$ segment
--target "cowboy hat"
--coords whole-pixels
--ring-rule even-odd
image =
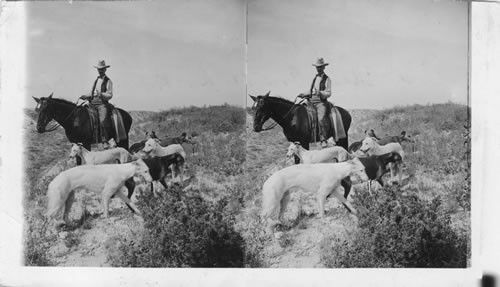
[[[330,64],[329,63],[325,63],[324,59],[323,58],[319,58],[315,61],[317,62],[312,64],[312,65],[318,67],[322,66],[326,66]]]
[[[93,66],[97,69],[109,68],[110,66],[111,65],[106,65],[105,61],[104,60],[100,60],[99,62],[98,60],[97,66]]]

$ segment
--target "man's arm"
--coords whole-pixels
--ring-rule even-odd
[[[111,80],[108,80],[106,92],[102,92],[101,94],[102,98],[106,100],[110,100],[113,96],[113,85]]]
[[[325,90],[321,91],[318,91],[318,93],[319,97],[323,100],[325,100],[331,96],[331,79],[329,78],[328,77],[325,83]]]

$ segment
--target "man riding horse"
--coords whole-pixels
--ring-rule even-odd
[[[330,64],[325,62],[323,58],[318,58],[316,62],[311,65],[316,66],[317,74],[313,80],[310,88],[307,92],[299,94],[299,97],[309,99],[309,101],[316,108],[319,127],[319,136],[322,148],[327,146],[327,140],[326,136],[331,128],[331,123],[330,116],[331,110],[330,105],[327,99],[331,96],[331,79],[324,73],[325,67]]]
[[[113,97],[113,85],[111,79],[105,74],[110,65],[106,65],[105,60],[100,60],[95,68],[98,70],[99,75],[93,84],[92,90],[89,94],[81,96],[79,99],[88,100],[93,107],[97,110],[99,127],[94,127],[99,130],[100,138],[96,139],[97,142],[107,145],[107,141],[111,139],[112,135],[108,132],[113,129],[111,119],[111,110],[113,107],[109,104],[109,100]]]

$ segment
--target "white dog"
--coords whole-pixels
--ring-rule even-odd
[[[49,185],[47,194],[48,198],[48,206],[47,217],[57,220],[56,227],[67,222],[67,216],[74,200],[74,196],[75,190],[82,188],[89,190],[101,195],[104,214],[105,219],[109,214],[109,202],[111,197],[116,194],[121,199],[136,213],[141,214],[136,207],[121,191],[128,179],[134,176],[139,177],[148,182],[152,181],[147,165],[140,159],[134,162],[123,164],[83,165],[74,167],[62,172],[53,179]]]
[[[74,158],[79,155],[82,159],[82,164],[85,165],[111,164],[112,163],[123,163],[130,162],[132,159],[129,153],[126,149],[119,147],[114,148],[100,151],[90,151],[88,150],[80,144],[73,144],[71,151],[69,155],[70,158]]]
[[[287,167],[275,173],[267,179],[263,186],[262,218],[267,220],[268,226],[268,230],[273,231],[274,226],[280,223],[282,214],[286,207],[290,192],[299,189],[312,193],[316,193],[317,197],[319,217],[323,217],[324,211],[324,206],[327,196],[333,193],[354,215],[356,211],[344,197],[341,184],[341,180],[349,176],[353,178],[353,181],[367,181],[368,179],[364,166],[356,157],[355,159],[340,163],[328,163],[306,164],[295,165]]]
[[[370,156],[375,155],[381,155],[393,152],[398,153],[401,157],[401,162],[404,160],[405,154],[402,147],[400,143],[394,143],[396,142],[389,143],[385,145],[378,145],[377,140],[369,136],[367,136],[362,142],[361,146],[358,150]],[[398,164],[399,160],[398,162],[390,163],[389,165],[391,173],[391,180],[392,182],[397,172],[398,175],[398,180],[401,181],[401,172],[399,172]]]
[[[318,163],[335,162],[333,161],[342,162],[347,161],[349,158],[348,152],[343,148],[339,146],[328,147],[318,150],[307,150],[301,146],[299,142],[294,143],[290,143],[287,154],[285,154],[289,157],[295,155],[299,157],[301,163]]]

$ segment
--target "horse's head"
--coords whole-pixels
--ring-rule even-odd
[[[257,97],[249,95],[252,99],[254,102],[252,109],[256,110],[255,111],[253,127],[255,132],[260,132],[264,123],[265,122],[269,119],[271,115],[271,111],[269,109],[266,101],[269,96],[270,92],[270,90],[268,93],[262,96],[257,96]]]
[[[50,104],[49,103],[51,98],[52,100],[53,93],[51,93],[48,97],[44,97],[40,98],[33,97],[33,98],[37,103],[37,105],[35,109],[38,113],[37,127],[37,131],[40,133],[44,132],[47,125],[53,118],[53,110]]]

